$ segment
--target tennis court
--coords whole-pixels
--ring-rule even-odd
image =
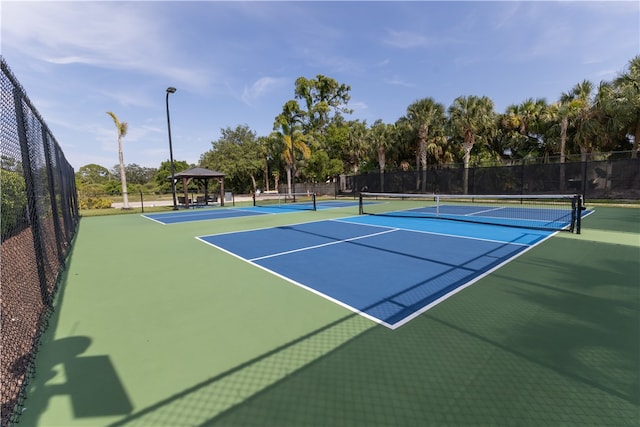
[[[595,206],[583,212],[581,235],[564,231],[450,221],[436,216],[396,215],[390,200],[372,200],[363,208],[377,211],[360,216],[358,200],[348,199],[345,206],[313,210],[270,207],[196,209],[177,212],[180,226],[162,226],[156,216],[122,215],[82,219],[47,332],[43,338],[21,425],[48,426],[335,426],[602,425],[637,425],[640,408],[640,227],[640,209]],[[284,213],[225,216],[227,211],[253,212],[266,209]],[[428,212],[420,200],[403,201]],[[222,214],[194,219],[210,210]]]
[[[470,224],[449,223],[435,227],[433,222],[423,220],[358,217],[339,220],[311,222],[280,227],[198,237],[200,240],[348,308],[390,328],[395,329],[446,297],[462,289],[548,237],[552,233],[532,230],[503,229],[493,226]]]
[[[357,206],[359,202],[355,201],[324,200],[316,202],[315,198],[301,193],[295,201],[281,199],[279,195],[271,198],[267,197],[260,200],[252,206],[247,206],[235,208],[198,208],[168,213],[160,213],[143,215],[143,217],[162,224],[173,224],[187,222],[234,218],[259,215],[271,214],[294,213],[303,210],[322,210]]]

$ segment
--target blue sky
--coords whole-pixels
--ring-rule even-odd
[[[542,96],[550,103],[584,79],[597,83],[615,78],[640,51],[640,1],[538,2],[455,2],[337,2],[105,1],[37,2],[3,0],[0,6],[2,18],[1,45],[4,58],[51,129],[74,169],[93,162],[111,169],[118,162],[116,129],[106,111],[112,111],[130,127],[123,141],[125,162],[153,168],[169,158],[165,100],[167,86],[178,88],[169,98],[174,158],[195,164],[220,136],[220,129],[245,124],[260,136],[271,133],[274,119],[286,101],[292,99],[295,79],[323,74],[351,86],[352,119],[395,122],[413,101],[430,96],[447,107],[460,95],[489,96],[500,114],[509,105]]]

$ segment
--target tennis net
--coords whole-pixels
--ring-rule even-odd
[[[545,230],[562,230],[580,233],[582,206],[582,199],[580,195],[460,195],[426,194],[374,193],[362,192],[359,199],[359,214],[442,219]]]
[[[259,207],[272,207],[289,209],[310,210],[316,210],[316,197],[315,193],[278,193],[274,194],[268,193],[253,194],[253,205]]]

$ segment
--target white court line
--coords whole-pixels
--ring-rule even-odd
[[[141,217],[142,217],[149,220],[156,222],[162,225],[168,225],[167,223],[160,221],[156,219],[150,217],[146,215],[142,214]]]
[[[343,243],[362,239],[384,234],[387,234],[392,232],[399,231],[399,229],[390,229],[381,232],[345,239],[335,241],[317,245],[291,250],[250,259],[248,261],[252,262],[270,258],[293,253],[306,251],[309,250]]]
[[[471,216],[481,214],[486,212],[490,212],[498,210],[504,209],[504,207],[494,207],[496,208],[487,209],[480,211],[467,214],[464,216]]]

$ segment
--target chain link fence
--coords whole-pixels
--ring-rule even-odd
[[[354,194],[361,191],[397,193],[481,194],[500,195],[582,194],[584,200],[606,199],[625,200],[640,200],[640,160],[628,157],[613,155],[606,159],[595,157],[582,161],[574,161],[563,163],[532,163],[524,161],[514,165],[464,168],[460,165],[451,165],[439,168],[433,167],[420,171],[406,171],[379,173],[375,172],[349,176],[341,176],[340,185],[340,194]]]
[[[0,57],[1,63],[0,83],[1,87],[0,127],[1,131],[0,158],[1,224],[0,317],[2,330],[0,351],[2,355],[0,366],[1,427],[17,422],[29,380],[34,373],[35,358],[41,338],[53,309],[53,302],[58,286],[60,274],[63,270],[79,220],[74,172],[48,127],[7,65],[4,57]]]

